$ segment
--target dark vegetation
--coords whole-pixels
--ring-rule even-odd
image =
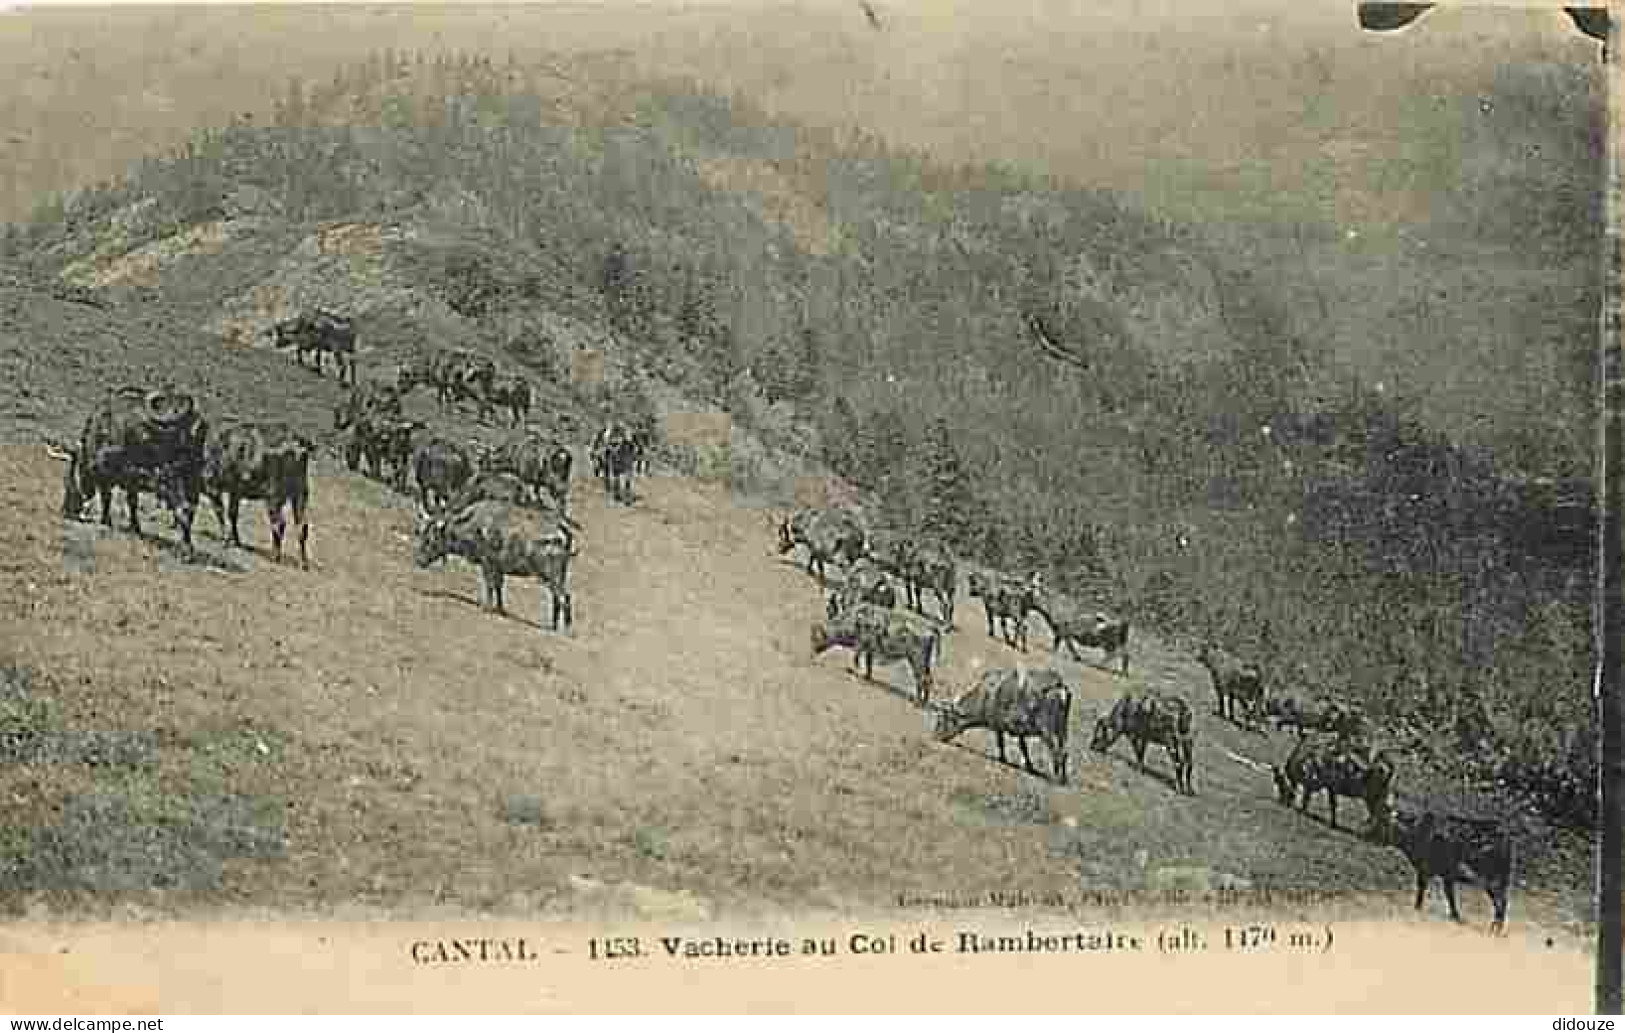
[[[545,70],[470,56],[384,53],[321,84],[292,82],[270,116],[203,131],[177,153],[145,160],[126,179],[50,201],[4,236],[6,262],[45,276],[95,246],[98,227],[141,200],[131,246],[244,209],[302,225],[335,218],[414,223],[433,230],[406,245],[413,275],[463,317],[495,328],[547,307],[604,323],[647,369],[747,421],[778,412],[762,437],[871,491],[885,521],[940,537],[968,559],[1013,571],[1043,570],[1048,583],[1181,640],[1211,637],[1264,666],[1278,692],[1340,696],[1359,704],[1440,778],[1511,797],[1561,823],[1589,822],[1594,746],[1589,690],[1591,485],[1575,448],[1469,449],[1428,424],[1402,390],[1358,379],[1288,317],[1296,298],[1211,234],[1144,214],[1115,197],[996,167],[944,167],[864,135],[775,122],[746,103],[677,82],[606,91],[565,104],[540,86]],[[1193,326],[1203,346],[1171,350],[1160,331]],[[1588,397],[1575,372],[1567,396]],[[1034,326],[1059,354],[1036,346]]]

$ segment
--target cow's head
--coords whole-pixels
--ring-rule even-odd
[[[1122,732],[1115,717],[1116,710],[1098,718],[1093,728],[1090,744],[1091,749],[1098,752],[1106,752],[1117,740]]]
[[[416,521],[414,539],[414,564],[420,568],[429,566],[444,557],[447,553],[445,529],[446,523],[444,516],[435,514],[419,506]]]

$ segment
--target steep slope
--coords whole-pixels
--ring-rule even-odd
[[[74,424],[100,384],[160,361],[183,362],[212,411],[232,397],[321,432],[337,388],[272,353],[236,348],[171,325],[161,304],[98,310],[7,287],[0,353],[13,357],[19,404],[7,421],[0,463],[0,554],[6,557],[0,705],[13,755],[0,770],[0,898],[36,913],[169,914],[239,908],[413,914],[429,911],[576,914],[607,906],[684,919],[774,911],[887,908],[901,895],[1015,893],[1077,901],[1080,889],[1251,886],[1353,893],[1343,905],[1364,915],[1408,913],[1407,869],[1399,856],[1280,809],[1259,769],[1286,745],[1218,725],[1199,669],[1145,635],[1136,649],[1136,679],[1182,692],[1201,714],[1196,799],[1173,796],[1154,751],[1151,775],[1085,749],[1089,725],[1125,682],[1088,664],[1061,663],[1076,690],[1073,785],[1057,788],[994,761],[983,733],[938,746],[894,671],[868,686],[842,672],[842,657],[809,658],[807,628],[822,602],[802,571],[770,554],[769,510],[668,472],[646,479],[635,507],[612,506],[584,479],[573,486],[584,549],[574,577],[577,627],[568,635],[541,630],[535,586],[515,584],[506,621],[477,611],[472,569],[414,570],[410,558],[411,503],[321,460],[315,473],[311,572],[270,564],[257,506],[245,518],[254,553],[226,551],[203,515],[199,563],[177,562],[165,520],[152,512],[146,542],[59,518],[60,468],[37,442]],[[1583,880],[1567,882],[1561,853],[1534,859],[1517,912],[1556,930],[1584,912]],[[981,665],[1029,662],[985,637],[975,608],[962,606],[941,679],[962,686]]]

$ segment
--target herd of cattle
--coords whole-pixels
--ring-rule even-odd
[[[945,743],[973,728],[993,732],[1001,764],[1006,762],[1006,736],[1016,739],[1027,772],[1038,774],[1027,745],[1035,737],[1048,749],[1053,780],[1067,783],[1072,694],[1060,672],[1050,667],[1001,667],[982,670],[967,690],[945,703],[933,704],[934,668],[942,658],[942,635],[952,628],[959,572],[951,552],[938,544],[868,527],[855,512],[836,508],[800,510],[777,522],[779,556],[805,549],[807,571],[826,590],[825,617],[810,626],[813,657],[837,646],[852,651],[852,667],[870,680],[875,662],[908,666],[920,705],[935,710],[936,738]],[[1357,709],[1332,700],[1313,705],[1270,690],[1262,670],[1207,641],[1196,654],[1212,680],[1216,716],[1251,730],[1272,718],[1277,729],[1295,728],[1298,738],[1286,759],[1269,769],[1279,803],[1306,813],[1313,797],[1325,792],[1330,824],[1336,829],[1338,797],[1358,798],[1368,810],[1367,837],[1402,850],[1416,871],[1416,909],[1421,909],[1431,879],[1441,879],[1452,919],[1461,920],[1454,889],[1459,878],[1483,885],[1493,905],[1492,931],[1504,929],[1513,865],[1513,843],[1502,822],[1397,805],[1393,750],[1372,750],[1366,720]],[[1025,653],[1029,615],[1038,614],[1050,628],[1052,654],[1065,650],[1077,660],[1083,647],[1101,650],[1106,667],[1128,675],[1130,622],[1085,606],[1047,587],[1039,573],[1027,578],[970,570],[965,577],[969,595],[983,604],[987,635]],[[1127,737],[1140,770],[1151,745],[1165,748],[1172,762],[1174,791],[1194,797],[1195,715],[1187,701],[1172,693],[1141,688],[1128,690],[1095,723],[1089,747],[1102,754]],[[844,580],[829,590],[830,563],[845,566]],[[922,601],[927,591],[937,598],[938,616],[930,620]]]
[[[405,493],[413,479],[418,506],[413,559],[421,567],[455,554],[478,566],[482,579],[481,605],[505,613],[503,586],[506,577],[538,578],[548,596],[554,630],[574,622],[568,575],[580,526],[566,513],[574,455],[560,439],[524,425],[530,406],[530,381],[520,374],[500,374],[492,361],[467,350],[438,351],[400,368],[394,382],[354,382],[354,326],[346,319],[319,310],[273,326],[273,343],[318,355],[334,353],[342,376],[348,370],[349,393],[333,411],[345,463]],[[193,555],[192,524],[201,498],[209,499],[230,545],[240,547],[239,512],[243,499],[264,500],[270,522],[274,557],[280,563],[289,516],[297,526],[301,567],[309,568],[310,463],[317,447],[310,437],[284,423],[231,420],[214,428],[191,395],[174,389],[127,386],[109,391],[72,445],[52,443],[52,453],[66,462],[62,515],[78,520],[89,502],[99,498],[101,522],[111,528],[114,490],[125,492],[129,529],[140,534],[139,495],[151,492],[172,513],[185,554]],[[456,440],[404,415],[402,401],[419,386],[433,389],[442,407],[473,400],[485,416],[498,404],[511,411],[515,426],[494,444]],[[632,503],[632,476],[646,469],[653,428],[609,421],[590,446],[593,471],[616,501]]]
[[[529,381],[468,350],[438,351],[399,368],[394,382],[356,383],[352,322],[319,310],[273,327],[274,343],[305,353],[333,354],[350,394],[333,411],[345,464],[405,493],[415,480],[414,564],[424,568],[451,554],[465,558],[482,572],[481,605],[503,613],[505,577],[537,578],[547,592],[554,631],[574,623],[568,576],[581,528],[567,513],[573,454],[559,438],[525,426],[531,400]],[[961,570],[951,551],[937,543],[869,527],[844,509],[805,509],[776,522],[779,555],[805,548],[807,572],[827,588],[828,563],[844,565],[845,577],[825,598],[825,616],[810,628],[813,656],[838,647],[852,651],[852,666],[872,679],[874,663],[907,665],[919,704],[934,711],[936,739],[946,743],[972,728],[991,731],[1004,762],[1007,736],[1015,737],[1027,771],[1037,774],[1027,742],[1035,736],[1048,749],[1053,780],[1066,784],[1073,695],[1059,670],[1021,666],[982,670],[968,689],[944,703],[931,700],[945,632],[953,628]],[[276,559],[281,562],[288,512],[297,526],[301,567],[308,568],[311,438],[282,423],[231,421],[214,431],[194,398],[178,390],[125,387],[110,391],[72,446],[53,444],[52,453],[66,461],[62,516],[80,520],[87,503],[99,498],[102,523],[110,527],[113,490],[125,492],[130,529],[139,534],[138,495],[151,492],[172,512],[185,552],[192,554],[192,523],[200,498],[208,498],[230,545],[239,546],[238,517],[242,499],[265,501]],[[1493,929],[1503,929],[1513,862],[1511,841],[1499,822],[1395,807],[1391,751],[1372,751],[1360,713],[1336,703],[1311,708],[1268,690],[1262,671],[1207,643],[1197,654],[1213,681],[1218,716],[1244,726],[1273,716],[1278,728],[1295,726],[1299,737],[1288,758],[1270,768],[1280,803],[1303,810],[1323,791],[1334,829],[1338,796],[1360,799],[1368,811],[1368,836],[1403,850],[1416,871],[1418,910],[1432,878],[1441,877],[1452,918],[1461,921],[1453,888],[1461,876],[1483,883],[1494,905]],[[1041,578],[969,571],[968,594],[983,605],[987,635],[1025,653],[1029,615],[1038,614],[1051,629],[1051,653],[1096,649],[1127,676],[1130,624],[1049,589]],[[1142,771],[1148,746],[1161,746],[1172,759],[1175,791],[1194,797],[1195,728],[1192,706],[1174,694],[1130,689],[1095,723],[1090,747],[1103,753],[1126,736]],[[647,469],[653,427],[611,421],[589,447],[593,473],[612,500],[632,503],[632,477]],[[432,388],[442,409],[471,400],[485,417],[495,408],[507,409],[515,426],[495,445],[458,441],[404,416],[402,400],[419,387]]]

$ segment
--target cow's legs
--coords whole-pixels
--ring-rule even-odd
[[[1419,911],[1423,908],[1430,878],[1425,872],[1419,870],[1416,874],[1416,890],[1414,904],[1414,909]]]
[[[229,544],[235,547],[242,547],[239,534],[239,519],[241,500],[241,496],[229,494],[226,496],[229,524]]]
[[[1491,933],[1498,933],[1504,931],[1508,903],[1509,883],[1498,885],[1486,885],[1485,889],[1491,900],[1493,911],[1493,916],[1490,926]]]
[[[1131,739],[1131,746],[1135,756],[1136,764],[1141,769],[1145,769],[1145,756],[1148,743],[1144,740],[1136,737]]]
[[[1027,736],[1023,735],[1016,737],[1020,747],[1025,767],[1027,771],[1036,775],[1038,773],[1033,763],[1029,752]]]
[[[1001,731],[995,731],[996,740],[998,749],[999,757],[1001,763],[1007,763],[1005,747],[1005,734]]]
[[[229,530],[225,510],[221,495],[217,493],[208,493],[207,497],[211,505],[211,509],[215,513],[222,536],[229,535]]]
[[[271,529],[273,548],[273,558],[279,564],[282,560],[282,550],[284,537],[286,529],[286,517],[284,513],[284,504],[282,500],[267,501],[267,514]]]
[[[309,529],[306,502],[302,497],[293,501],[293,516],[299,527],[299,545],[301,569],[309,570],[308,551],[308,543]]]
[[[137,535],[141,534],[138,515],[139,507],[139,491],[132,486],[126,486],[125,490],[128,513],[128,529]]]
[[[1442,875],[1444,892],[1452,921],[1459,923],[1464,921],[1459,911],[1455,891],[1456,881],[1452,873],[1447,872]]]

